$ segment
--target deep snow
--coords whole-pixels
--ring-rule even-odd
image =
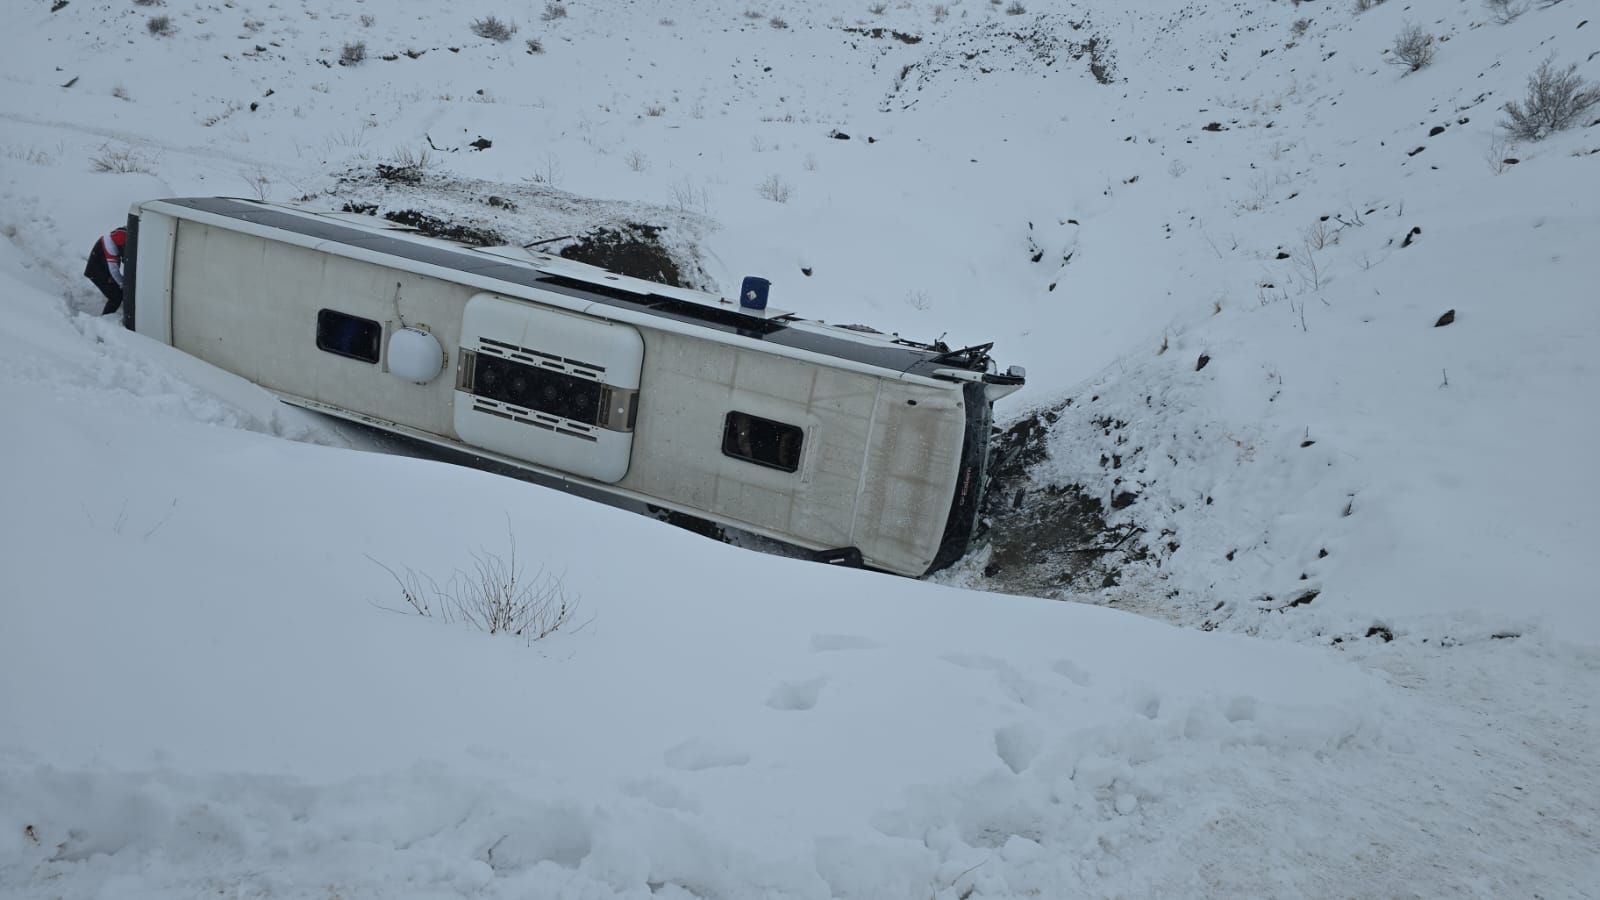
[[[1588,897],[1600,894],[1600,616],[1584,553],[1596,537],[1596,388],[1600,112],[1542,142],[1505,147],[1495,124],[1545,57],[1600,80],[1590,9],[1542,2],[1501,26],[1479,4],[1150,2],[1037,7],[1017,16],[978,0],[926,3],[569,3],[552,19],[541,2],[466,9],[416,1],[70,3],[29,3],[0,38],[0,411],[0,897],[1147,897]],[[370,437],[280,404],[248,384],[118,328],[80,273],[88,245],[136,199],[226,193],[327,207],[374,196],[341,176],[423,153],[462,191],[407,198],[451,218],[491,216],[531,241],[578,222],[652,217],[713,289],[763,273],[786,309],[924,338],[988,341],[1031,376],[998,416],[1053,415],[1024,503],[1076,484],[1147,549],[1109,587],[1070,591],[1051,583],[1048,559],[991,573],[985,549],[928,583],[838,570],[718,544],[631,514],[480,472],[370,451]],[[442,577],[514,546],[518,560],[555,578],[578,612],[572,626],[536,644],[408,614],[385,566]],[[1434,63],[1409,74],[1384,53],[1408,22],[1437,35]],[[492,14],[520,26],[505,44],[472,35],[471,21]],[[547,197],[508,216],[482,194]],[[357,40],[367,60],[337,64]]]

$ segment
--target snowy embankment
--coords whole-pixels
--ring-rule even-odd
[[[456,468],[288,442],[257,432],[299,429],[224,375],[175,384],[160,370],[132,366],[154,348],[102,321],[61,322],[50,298],[12,284],[6,406],[24,427],[8,445],[13,509],[28,509],[27,528],[9,527],[3,561],[14,611],[2,667],[9,737],[0,803],[6,880],[25,892],[189,893],[221,885],[238,893],[650,895],[917,896],[976,887],[990,894],[1316,892],[1325,884],[1378,893],[1398,872],[1362,859],[1373,845],[1404,844],[1416,820],[1398,786],[1426,777],[1450,783],[1464,761],[1439,744],[1439,716],[1323,650],[1185,630],[1094,607],[984,595],[755,555],[547,491]],[[470,565],[473,551],[510,552],[508,527],[519,557],[552,567],[584,627],[531,645],[408,614],[383,564],[435,574]],[[1309,862],[1261,864],[1259,843],[1292,820],[1291,841],[1321,843]],[[1424,843],[1390,853],[1418,865],[1452,851]],[[116,385],[56,376],[110,366],[121,373]],[[1557,803],[1556,785],[1535,784],[1541,804]],[[1469,866],[1475,877],[1528,877]]]
[[[7,444],[12,482],[9,508],[30,510],[27,529],[10,528],[3,553],[14,614],[3,659],[7,720],[25,729],[9,741],[3,811],[8,877],[69,877],[132,889],[195,891],[215,882],[277,892],[309,880],[337,891],[487,888],[506,895],[589,884],[626,894],[654,883],[738,897],[768,886],[794,896],[919,894],[994,852],[1017,866],[978,882],[1058,889],[1063,859],[1039,846],[1065,841],[1132,887],[1151,877],[1118,861],[1115,847],[1188,830],[1201,808],[1219,805],[1265,761],[1385,758],[1417,738],[1390,733],[1381,683],[1312,650],[1195,633],[1096,608],[963,593],[898,579],[762,557],[533,487],[451,467],[293,443],[255,432],[273,408],[233,406],[231,378],[211,375],[173,392],[165,374],[131,368],[153,348],[101,321],[80,320],[81,335],[51,311],[56,301],[12,282],[6,406],[22,427]],[[508,526],[520,556],[553,567],[585,627],[530,645],[410,615],[380,564],[443,573],[480,548],[509,554]],[[56,377],[108,365],[122,361],[117,385]]]
[[[543,19],[531,6],[508,44],[471,36],[472,14],[430,2],[135,6],[77,1],[33,8],[1,38],[0,234],[0,712],[0,897],[698,897],[1595,896],[1600,822],[1600,629],[1583,551],[1594,539],[1595,343],[1596,133],[1587,126],[1520,149],[1516,166],[1485,164],[1499,107],[1546,54],[1588,65],[1595,26],[1565,2],[1498,26],[1467,2],[1428,13],[1440,48],[1433,66],[1405,75],[1381,53],[1417,8],[1175,2],[1016,15],[973,1],[868,11],[842,1],[758,10],[745,4],[627,4]],[[1150,614],[959,589],[1012,586],[980,556],[935,584],[825,568],[721,546],[642,518],[480,472],[350,449],[364,440],[94,316],[99,300],[79,275],[87,244],[132,201],[165,195],[244,193],[329,206],[370,197],[339,177],[435,145],[431,171],[470,187],[431,211],[486,216],[480,184],[620,199],[618,217],[671,206],[685,232],[716,221],[699,252],[710,279],[769,274],[786,309],[954,341],[990,340],[1031,379],[1000,416],[1060,408],[1032,488],[1079,484],[1102,498],[1151,550],[1117,587],[1066,596]],[[388,569],[438,578],[512,551],[529,573],[548,572],[576,611],[572,626],[534,644],[410,614]],[[530,240],[588,200],[514,220]],[[361,39],[370,58],[338,66],[342,47]]]

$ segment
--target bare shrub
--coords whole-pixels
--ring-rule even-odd
[[[165,6],[165,0],[133,0],[134,5],[142,7],[161,6]]]
[[[541,17],[542,20],[547,22],[566,17],[568,14],[568,10],[565,4],[558,2],[547,2]]]
[[[239,176],[247,183],[258,200],[265,201],[272,185],[272,178],[258,166],[253,169],[247,169],[241,168],[238,172]]]
[[[389,157],[387,162],[380,162],[374,168],[379,177],[387,181],[404,184],[420,184],[428,171],[437,167],[440,163],[428,147],[424,147],[418,152],[414,152],[408,147],[402,145],[396,148]]]
[[[1530,8],[1530,0],[1484,0],[1484,5],[1492,20],[1499,24],[1508,24],[1518,18]]]
[[[1516,156],[1519,147],[1510,136],[1497,128],[1491,136],[1489,144],[1484,155],[1484,159],[1493,173],[1497,175],[1502,174],[1511,166],[1519,162]]]
[[[887,9],[887,4],[883,3],[874,3],[868,7],[869,14],[878,15],[883,15]]]
[[[540,162],[539,166],[532,174],[523,177],[529,182],[554,188],[558,187],[564,176],[564,170],[558,157],[553,153],[547,151]]]
[[[1588,82],[1578,74],[1576,64],[1570,64],[1564,69],[1555,69],[1552,60],[1546,59],[1529,79],[1527,95],[1522,102],[1512,101],[1503,106],[1508,118],[1500,124],[1514,140],[1537,141],[1575,124],[1586,111],[1600,102],[1600,87]]]
[[[687,176],[680,181],[671,186],[672,200],[681,212],[698,212],[704,215],[710,215],[711,207],[711,196],[708,188],[697,184]]]
[[[631,171],[640,172],[648,167],[648,157],[642,152],[636,149],[632,149],[625,155],[624,160]]]
[[[501,42],[508,41],[518,31],[518,26],[513,22],[504,22],[491,15],[473,21],[470,26],[473,33],[480,37]]]
[[[646,106],[644,110],[645,115],[649,117],[660,117],[664,115],[665,109],[663,105],[657,103]]]
[[[1025,14],[1027,10],[1025,6],[1020,2],[1014,0],[1005,9],[1006,14],[1015,16]]]
[[[160,37],[165,37],[171,35],[176,31],[169,16],[165,15],[151,16],[146,23],[147,31],[151,34]]]
[[[1318,251],[1339,243],[1339,230],[1336,225],[1330,226],[1327,219],[1320,219],[1302,231],[1303,242],[1309,251]]]
[[[98,155],[90,159],[94,171],[121,174],[133,173],[154,174],[153,162],[133,148],[104,146]]]
[[[580,598],[567,595],[563,578],[540,568],[529,577],[518,560],[513,536],[509,554],[504,557],[481,551],[474,554],[472,571],[456,570],[444,583],[407,567],[402,573],[376,560],[372,560],[392,576],[400,590],[407,611],[449,623],[463,622],[490,634],[510,634],[531,643],[573,624]]]
[[[423,170],[436,168],[440,163],[428,147],[424,146],[419,151],[414,153],[408,146],[400,145],[392,152],[390,159],[396,165]]]
[[[364,42],[358,41],[344,44],[340,54],[339,64],[345,66],[355,66],[363,62],[367,57],[367,50]]]
[[[1378,5],[1382,4],[1385,0],[1355,0],[1354,7],[1357,13],[1364,12]]]
[[[933,5],[932,10],[933,21],[936,23],[942,22],[949,16],[949,5],[941,3]]]
[[[779,16],[772,16],[768,22],[769,26],[777,30],[783,30],[788,28],[789,26],[786,20]]]
[[[529,54],[536,54],[541,53],[545,50],[540,39],[531,37],[526,40],[526,49]]]
[[[362,14],[358,20],[363,27],[369,28],[376,24],[376,19],[374,15],[370,14]]]
[[[1294,37],[1300,37],[1305,35],[1312,23],[1312,20],[1308,18],[1302,18],[1295,21],[1291,27],[1291,32]]]
[[[792,195],[792,187],[778,175],[774,174],[759,185],[757,189],[760,196],[766,199],[779,203],[786,203]]]
[[[1411,72],[1417,71],[1429,64],[1434,56],[1435,48],[1435,37],[1415,24],[1408,24],[1395,39],[1389,60],[1392,64],[1405,66]]]
[[[54,159],[49,152],[32,147],[23,147],[19,145],[9,145],[0,150],[0,155],[13,159],[36,165],[50,165],[54,163]]]

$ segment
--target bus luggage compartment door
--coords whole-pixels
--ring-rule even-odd
[[[477,294],[465,306],[454,403],[454,426],[460,440],[500,454],[605,483],[617,482],[627,474],[632,447],[644,347],[642,336],[631,326],[581,316],[489,294]]]

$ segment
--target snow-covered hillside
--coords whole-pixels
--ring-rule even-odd
[[[1600,105],[1542,141],[1510,141],[1500,123],[1542,61],[1600,82],[1600,15],[1578,0],[1500,4],[1304,2],[554,2],[27,0],[0,39],[0,760],[0,897],[1594,897],[1600,889],[1600,610],[1584,554],[1596,536],[1600,312]],[[825,567],[718,544],[629,513],[481,472],[371,451],[372,438],[279,404],[251,385],[121,329],[81,273],[88,245],[139,199],[214,194],[423,213],[533,241],[634,221],[657,225],[689,280],[726,293],[747,273],[772,278],[775,301],[806,316],[961,343],[988,341],[1030,381],[996,411],[1014,438],[985,547],[927,583]],[[410,614],[392,572],[436,579],[510,557],[574,611],[569,625],[537,643]],[[1434,54],[1419,70],[1391,64],[1397,35],[1415,25]],[[420,185],[378,177],[379,166],[414,166]]]

